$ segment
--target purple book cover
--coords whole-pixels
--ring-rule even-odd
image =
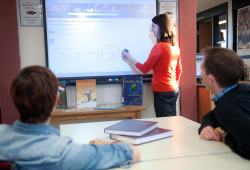
[[[106,128],[104,130],[105,133],[121,134],[124,135],[131,135],[140,136],[144,134],[157,127],[158,127],[158,122],[148,121],[139,120],[131,119],[127,119],[125,120],[120,122],[116,124]],[[139,134],[133,134],[133,132],[136,133],[136,132]]]

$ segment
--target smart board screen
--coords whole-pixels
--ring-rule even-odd
[[[142,74],[137,71],[133,71],[126,62],[122,60],[121,53],[124,48],[128,49],[134,58],[141,63],[145,62],[156,40],[150,30],[152,22],[151,20],[156,14],[156,0],[44,0],[44,20],[46,52],[46,61],[47,65],[55,74],[59,78],[112,76],[121,75],[125,75]]]

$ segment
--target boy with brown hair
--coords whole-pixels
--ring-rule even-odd
[[[19,112],[20,121],[15,121],[13,126],[7,125],[0,125],[0,134],[1,138],[0,143],[0,161],[6,161],[15,162],[17,168],[30,169],[104,169],[122,166],[131,166],[131,164],[137,162],[140,158],[140,152],[132,145],[115,141],[108,141],[101,139],[92,140],[89,145],[73,143],[73,140],[69,137],[61,137],[59,133],[56,129],[49,125],[50,121],[50,115],[54,108],[56,107],[59,95],[58,94],[58,81],[54,74],[47,68],[40,66],[31,66],[23,69],[19,72],[10,85],[10,92],[14,103]]]

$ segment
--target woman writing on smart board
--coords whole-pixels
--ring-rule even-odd
[[[137,69],[146,74],[148,72],[153,69],[153,76],[151,84],[154,95],[154,107],[157,117],[176,116],[176,101],[178,97],[179,92],[178,83],[182,70],[180,58],[180,51],[176,41],[176,35],[174,26],[170,18],[167,14],[159,14],[152,19],[152,26],[151,30],[157,39],[157,43],[153,47],[151,51],[147,60],[142,64],[136,61],[131,55],[127,49],[122,50],[122,54],[123,58],[128,60],[134,64]]]

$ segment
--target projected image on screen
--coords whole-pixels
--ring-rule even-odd
[[[55,73],[58,78],[67,77],[109,76],[112,75],[128,75],[135,74],[128,65],[127,63],[122,60],[121,53],[124,48],[129,49],[130,53],[140,62],[145,62],[149,54],[151,49],[156,42],[150,30],[152,24],[151,20],[156,14],[156,0],[135,0],[131,1],[125,0],[77,0],[73,1],[69,0],[45,0],[45,4],[46,28],[47,54],[48,67]]]
[[[201,74],[201,70],[200,65],[201,67],[202,60],[204,56],[203,54],[196,54],[196,68],[197,78],[201,78],[202,77]]]

